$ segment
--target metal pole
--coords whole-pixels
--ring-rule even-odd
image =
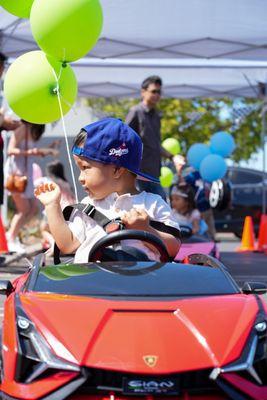
[[[2,217],[4,225],[7,226],[9,221],[8,220],[8,193],[6,189],[4,191],[3,203],[2,212]],[[7,165],[6,164],[7,158],[7,150],[8,140],[9,134],[6,132],[4,132],[3,139],[4,144],[3,153],[3,158],[4,158],[3,162],[3,166]],[[4,171],[4,179],[5,177],[5,169]]]

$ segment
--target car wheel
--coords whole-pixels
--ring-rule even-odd
[[[241,239],[242,237],[242,232],[234,232],[234,234],[237,238]]]
[[[220,179],[218,180],[217,180],[212,183],[209,195],[209,201],[210,205],[213,209],[222,210],[227,209],[231,200],[231,188],[229,182]]]

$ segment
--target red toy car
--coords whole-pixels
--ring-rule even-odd
[[[261,294],[266,292],[264,285],[246,283],[241,291],[222,263],[212,257],[198,254],[189,256],[189,264],[168,262],[165,247],[159,248],[162,262],[94,262],[102,255],[104,246],[111,243],[97,244],[90,256],[91,262],[82,265],[66,264],[43,266],[43,254],[37,257],[32,268],[12,285],[9,281],[0,281],[0,292],[6,295],[2,340],[1,394],[3,399],[84,400],[112,400],[168,398],[188,400],[241,399],[267,399],[267,353],[266,349],[267,309]],[[119,239],[127,239],[127,231],[119,232]],[[158,238],[149,237],[150,242],[158,246]],[[113,234],[112,242],[118,233]],[[140,238],[145,233],[139,232]]]

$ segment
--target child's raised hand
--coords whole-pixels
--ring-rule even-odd
[[[134,229],[147,231],[149,228],[149,217],[145,210],[133,208],[129,211],[124,213],[121,219],[123,223],[126,227],[128,229]]]
[[[47,206],[53,204],[59,204],[60,202],[61,194],[59,186],[54,183],[47,183],[39,185],[36,189],[35,188],[34,194],[37,199],[39,199],[41,203],[45,206]]]

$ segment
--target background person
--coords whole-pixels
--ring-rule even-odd
[[[46,168],[46,172],[47,176],[50,180],[50,181],[54,181],[60,188],[61,192],[61,202],[60,200],[61,208],[64,209],[67,205],[72,204],[76,202],[74,193],[69,182],[68,181],[65,176],[64,167],[64,166],[58,159],[47,164]]]
[[[25,252],[24,248],[20,242],[18,236],[20,229],[34,216],[38,209],[36,200],[34,196],[33,171],[33,164],[36,156],[39,157],[43,157],[47,155],[55,155],[55,150],[46,148],[42,149],[37,147],[38,142],[45,130],[45,125],[40,125],[29,123],[25,121],[21,121],[21,125],[15,130],[10,139],[8,147],[8,156],[6,172],[6,179],[8,179],[8,173],[14,173],[22,176],[27,175],[27,184],[26,189],[23,193],[15,192],[11,192],[11,195],[14,202],[16,211],[10,223],[9,229],[7,233],[8,247],[10,252]]]
[[[172,155],[161,146],[161,137],[160,130],[161,128],[160,115],[156,108],[157,105],[161,97],[162,85],[162,79],[158,76],[150,76],[143,81],[141,91],[142,100],[139,104],[132,107],[126,117],[126,123],[138,133],[142,140],[143,144],[143,156],[141,166],[141,171],[155,178],[159,178],[161,166],[161,157],[172,158]],[[166,195],[162,187],[156,183],[143,181],[139,179],[137,181],[137,187],[140,191],[144,190],[151,193],[158,194],[166,201]]]
[[[4,144],[2,136],[2,131],[12,131],[16,129],[20,125],[20,121],[12,119],[12,118],[6,115],[5,115],[4,111],[2,107],[2,98],[0,98],[0,207],[3,203],[4,189],[4,161],[3,163],[4,158],[3,154]],[[7,62],[7,58],[4,54],[0,52],[0,79],[1,79]]]
[[[212,238],[212,240],[216,241],[216,231],[213,210],[210,205],[209,198],[209,193],[211,185],[210,183],[206,182],[201,178],[200,173],[193,168],[186,165],[186,161],[185,157],[180,156],[176,156],[172,158],[177,172],[178,184],[188,184],[193,188],[195,196],[194,198],[196,206],[200,213],[202,218],[205,222],[208,228],[207,231],[208,236]]]
[[[192,234],[203,235],[207,232],[207,224],[201,219],[201,215],[199,211],[196,206],[194,198],[195,196],[193,188],[189,185],[183,184],[175,185],[172,187],[170,196],[171,206],[180,224],[189,225],[192,229]]]
[[[51,162],[46,165],[46,176],[39,179],[34,182],[35,186],[42,184],[54,182],[59,186],[61,193],[60,205],[62,210],[67,206],[76,203],[75,195],[70,185],[65,176],[64,169],[64,165],[58,160],[56,160]],[[43,245],[44,249],[50,248],[49,253],[45,253],[49,256],[53,255],[53,251],[54,241],[53,237],[50,231],[46,215],[45,215],[41,223],[40,227],[43,240]]]

